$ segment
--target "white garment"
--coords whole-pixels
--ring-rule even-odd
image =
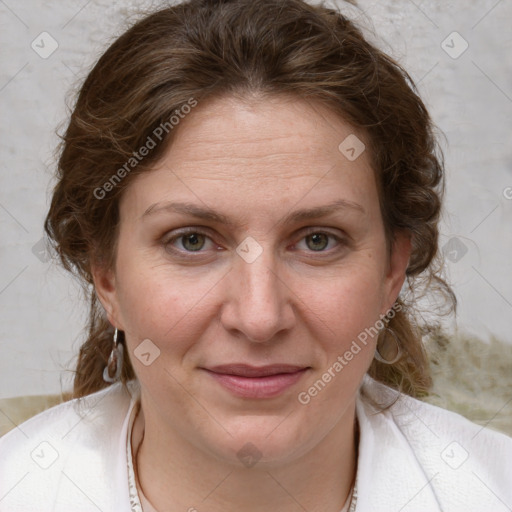
[[[357,480],[358,486],[357,512],[503,512],[512,510],[512,438],[479,426],[456,414],[397,393],[366,376],[356,406],[360,437]],[[83,399],[63,403],[34,417],[0,438],[0,512],[130,512],[126,446],[130,415],[140,393],[137,382],[129,383],[130,394],[119,383]],[[371,403],[370,398],[384,405],[396,403],[380,413]]]

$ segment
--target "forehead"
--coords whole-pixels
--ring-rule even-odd
[[[319,102],[309,101],[286,95],[265,97],[254,97],[242,99],[231,97],[221,97],[199,105],[193,112],[180,123],[172,149],[172,158],[187,161],[199,161],[204,158],[213,157],[229,161],[234,158],[247,161],[245,167],[251,169],[251,159],[282,160],[299,167],[305,157],[307,166],[314,160],[321,164],[325,162],[334,163],[342,155],[339,150],[339,144],[349,136],[355,134],[355,129]]]
[[[377,200],[373,173],[364,146],[364,136],[322,104],[289,96],[240,99],[232,97],[224,97],[198,104],[193,111],[182,119],[177,127],[172,144],[153,170],[139,175],[127,189],[123,201],[130,204],[130,210],[140,215],[153,203],[177,198],[188,201],[192,199],[204,203],[227,206],[226,199],[233,204],[250,206],[256,208],[279,203],[289,205],[302,200],[304,207],[307,203],[330,202],[338,198],[370,205]],[[355,150],[346,154],[347,145]]]

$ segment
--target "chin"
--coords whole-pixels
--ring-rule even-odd
[[[243,416],[237,421],[231,421],[229,425],[223,425],[231,436],[224,431],[220,439],[202,439],[207,445],[207,449],[224,462],[241,467],[251,468],[255,466],[259,468],[271,468],[292,462],[299,458],[315,446],[320,440],[318,428],[311,424],[311,431],[306,429],[304,424],[300,425],[296,424],[297,418],[291,416],[285,420],[286,416]]]

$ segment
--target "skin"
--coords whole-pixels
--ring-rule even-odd
[[[175,129],[175,140],[155,169],[136,177],[120,202],[120,230],[114,270],[94,266],[95,288],[112,324],[125,332],[128,352],[141,386],[142,411],[134,430],[145,435],[138,457],[139,478],[145,494],[158,510],[259,511],[340,511],[348,495],[356,469],[354,442],[355,399],[357,391],[373,357],[376,339],[372,339],[306,406],[297,401],[298,393],[308,389],[350,346],[360,332],[374,323],[393,306],[403,283],[411,249],[409,236],[398,232],[390,254],[387,249],[376,184],[367,152],[350,162],[337,147],[350,134],[363,135],[321,105],[290,97],[222,98],[200,103]],[[215,381],[202,367],[243,361],[256,367],[277,362],[311,367],[297,383],[276,398],[246,399],[236,397]],[[161,201],[181,201],[209,207],[229,218],[231,225],[163,210],[143,217],[149,206]],[[325,205],[340,198],[360,206],[342,208],[323,218],[281,223],[293,211]],[[134,356],[134,349],[147,338],[161,351],[159,357],[147,367]],[[263,252],[249,264],[235,250],[249,236],[256,240]],[[236,453],[250,441],[262,456],[253,467],[244,467]],[[196,239],[172,238],[181,227],[197,228],[207,236]],[[340,237],[318,238],[309,235],[320,232]]]

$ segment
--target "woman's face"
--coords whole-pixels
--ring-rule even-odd
[[[336,425],[351,417],[357,389],[373,358],[376,337],[355,349],[353,343],[365,329],[373,326],[392,306],[403,283],[410,250],[409,239],[399,235],[389,258],[374,177],[366,150],[360,154],[362,137],[343,121],[318,104],[285,97],[245,101],[222,98],[198,105],[179,125],[171,148],[156,168],[137,177],[126,190],[120,205],[120,227],[115,272],[94,271],[96,289],[113,325],[124,331],[129,355],[141,386],[145,420],[222,460],[237,461],[241,454],[253,450],[266,462],[290,461],[313,449]]]

